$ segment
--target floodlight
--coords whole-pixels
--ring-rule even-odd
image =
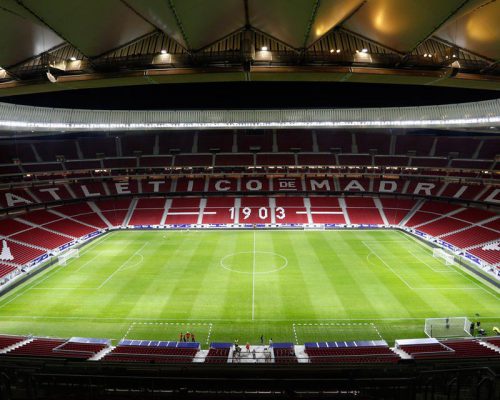
[[[268,51],[268,47],[267,46],[263,46],[262,48],[261,46],[261,51]]]

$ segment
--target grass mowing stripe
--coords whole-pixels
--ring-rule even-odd
[[[363,241],[362,240],[362,244],[366,247],[371,251],[371,254],[375,255],[388,269],[406,285],[409,289],[414,290],[414,288],[408,284],[408,282],[403,278],[387,263],[368,245]]]
[[[137,255],[143,250],[145,246],[149,244],[149,242],[145,242],[141,247],[141,248],[131,255],[125,262],[121,264],[119,268],[114,271],[108,278],[99,285],[96,289],[100,289],[110,280],[111,280],[114,275],[124,268],[131,259]]]
[[[455,274],[444,274],[426,266],[424,261],[437,269],[438,264],[431,262],[429,249],[419,245],[397,232],[388,230],[307,232],[285,231],[224,231],[168,232],[168,240],[163,239],[164,231],[120,231],[82,249],[80,258],[71,260],[71,267],[48,269],[17,288],[0,302],[0,333],[65,337],[76,336],[121,338],[133,322],[144,322],[132,330],[129,336],[138,339],[177,340],[179,332],[160,323],[184,324],[211,323],[213,328],[198,332],[202,341],[232,341],[237,338],[242,342],[258,343],[261,334],[276,341],[296,341],[295,332],[300,340],[348,340],[348,333],[320,323],[346,323],[358,339],[378,337],[373,327],[366,331],[358,327],[360,323],[374,323],[380,334],[389,341],[399,338],[423,337],[424,318],[450,316],[467,316],[475,319],[478,313],[487,332],[500,323],[498,299],[479,290],[483,285],[479,282],[472,286],[469,278],[459,271]],[[307,337],[294,330],[292,324],[308,324]],[[221,267],[221,259],[229,254],[233,257],[227,259],[230,269]],[[100,290],[63,289],[73,287],[96,288],[104,283]],[[245,274],[252,274],[252,288]],[[279,269],[286,257],[288,267]],[[29,290],[48,286],[47,290]],[[402,277],[409,285],[399,283]]]
[[[454,264],[452,264],[452,268],[459,274],[471,282],[475,285],[480,289],[497,299],[499,299],[499,295],[495,292],[491,292],[490,289],[493,290],[488,286],[484,287],[480,285],[474,280],[465,272],[459,267],[458,267]],[[402,232],[399,233],[403,234],[406,240],[415,242],[421,246],[423,247],[426,252],[431,252],[431,249],[423,243],[422,243],[417,239],[410,235],[409,235],[411,239],[407,238],[405,234]]]

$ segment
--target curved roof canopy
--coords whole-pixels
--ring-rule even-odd
[[[103,86],[171,82],[262,79],[339,80],[387,83],[427,84],[500,89],[500,1],[492,0],[185,0],[50,0],[0,0],[0,95]]]
[[[293,109],[271,110],[166,110],[160,111],[63,109],[16,105],[0,102],[0,136],[35,136],[39,134],[51,133],[93,131],[134,131],[190,129],[248,129],[296,128],[334,129],[427,128],[453,129],[488,128],[493,134],[500,125],[500,99],[477,102],[432,106],[347,109]]]

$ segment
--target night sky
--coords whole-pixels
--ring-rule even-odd
[[[499,91],[492,91],[426,86],[414,86],[321,82],[232,82],[228,83],[172,84],[119,87],[113,88],[77,90],[7,97],[0,98],[0,101],[22,104],[54,107],[108,109],[233,109],[256,108],[337,108],[430,105],[484,100],[500,97]]]

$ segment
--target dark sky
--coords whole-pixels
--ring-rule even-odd
[[[304,107],[321,108],[333,107],[338,108],[429,105],[484,100],[500,97],[499,91],[490,91],[427,86],[412,86],[346,83],[310,82],[235,82],[229,83],[179,84],[118,87],[114,88],[78,90],[7,97],[0,98],[0,101],[11,102],[21,104],[54,107],[110,109],[212,109],[275,108],[300,108]]]

